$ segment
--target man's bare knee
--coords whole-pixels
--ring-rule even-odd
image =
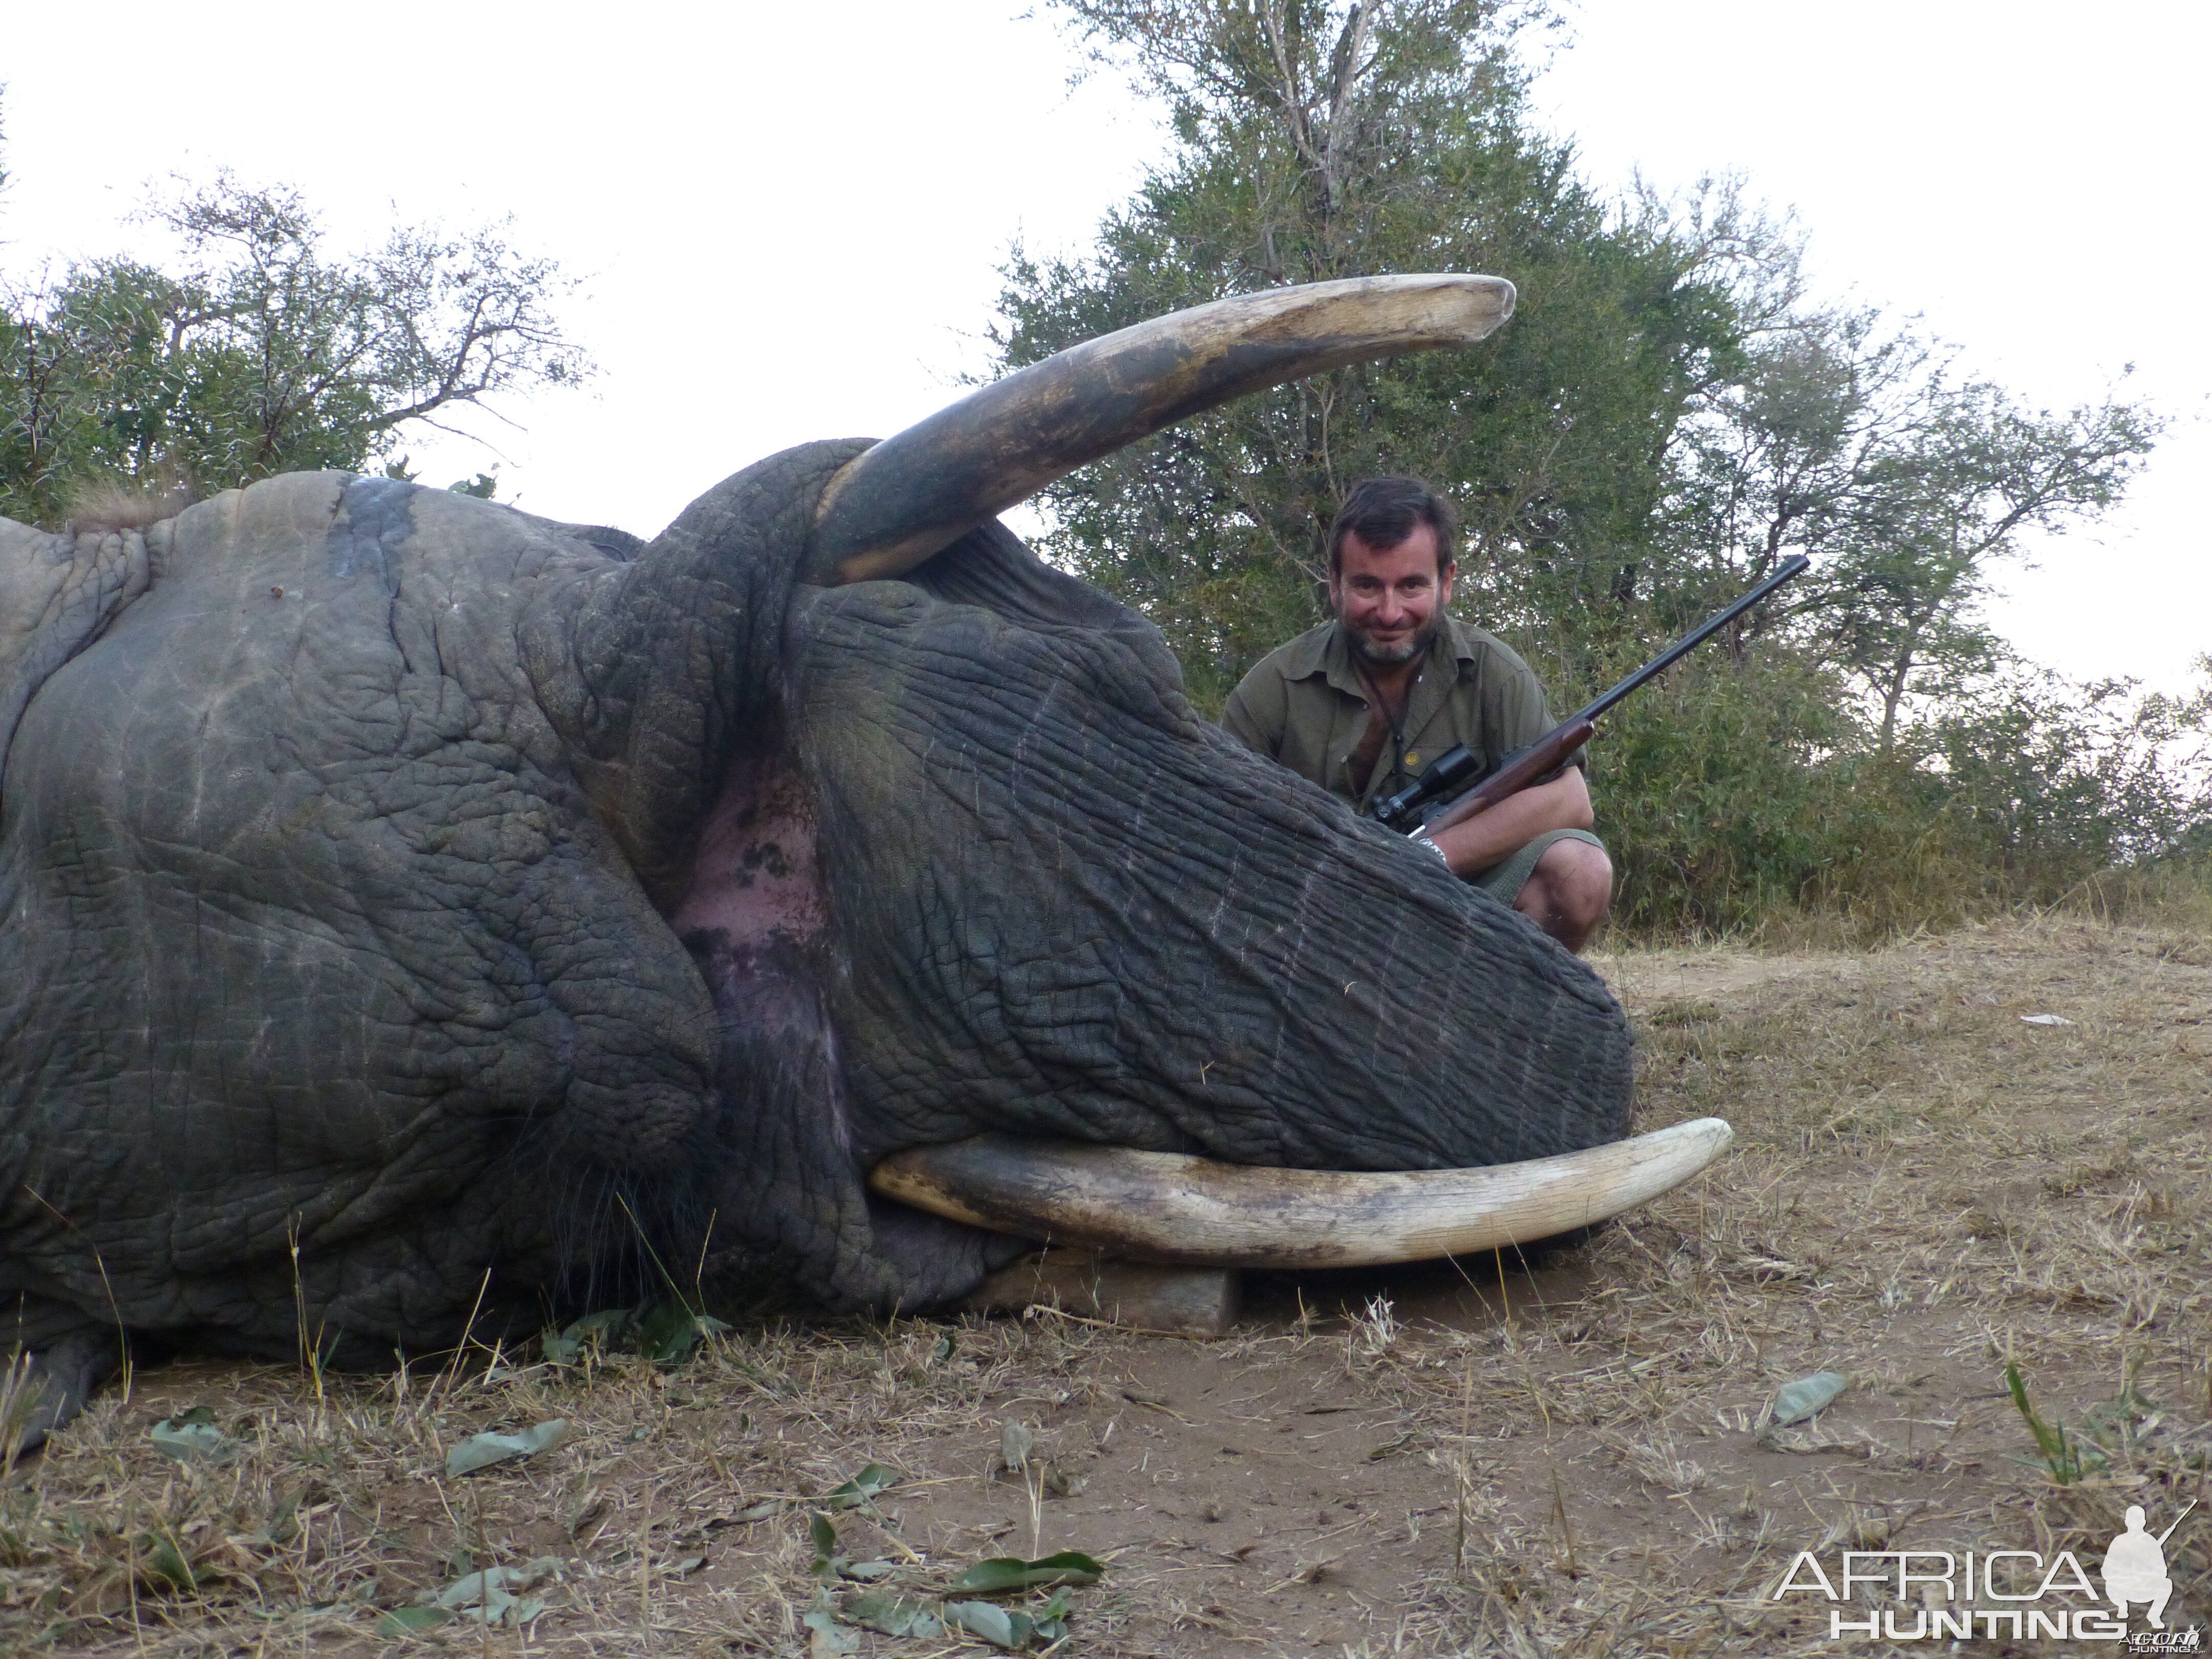
[[[1562,840],[1546,849],[1515,906],[1571,950],[1579,950],[1605,916],[1612,895],[1613,867],[1602,848],[1581,840]]]
[[[1569,840],[1555,843],[1539,862],[1539,872],[1552,865],[1549,873],[1556,893],[1556,902],[1564,919],[1581,927],[1585,933],[1601,922],[1610,906],[1614,871],[1604,849],[1584,842]]]

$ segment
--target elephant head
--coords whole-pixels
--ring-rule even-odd
[[[296,474],[217,496],[149,528],[48,535],[0,522],[0,1287],[21,1343],[55,1352],[119,1328],[253,1352],[319,1340],[343,1363],[535,1324],[550,1309],[635,1293],[641,1278],[774,1279],[832,1307],[919,1308],[960,1295],[1019,1245],[869,1193],[867,1172],[890,1156],[990,1132],[1296,1169],[1414,1170],[1507,1162],[1601,1145],[1625,1132],[1630,1076],[1626,1023],[1598,980],[1530,925],[1194,715],[1163,641],[1136,615],[1041,562],[991,517],[1053,477],[1189,412],[1315,369],[1480,337],[1510,311],[1510,286],[1484,277],[1341,283],[1222,302],[1097,341],[995,385],[890,441],[812,443],[716,485],[651,543],[383,478]]]

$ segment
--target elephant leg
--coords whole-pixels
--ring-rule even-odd
[[[0,1372],[0,1462],[37,1447],[77,1413],[100,1386],[121,1369],[125,1357],[120,1334],[112,1328],[90,1327],[59,1336],[35,1350],[21,1346]]]

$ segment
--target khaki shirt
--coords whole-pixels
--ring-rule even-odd
[[[1337,622],[1326,623],[1273,652],[1248,673],[1228,698],[1220,724],[1232,737],[1364,810],[1373,796],[1396,788],[1455,744],[1464,744],[1487,772],[1508,754],[1546,734],[1554,725],[1540,683],[1522,659],[1494,635],[1447,615],[1409,691],[1401,732],[1405,745],[1401,770],[1387,741],[1364,790],[1354,789],[1349,763],[1368,726],[1369,704],[1351,659],[1349,642]],[[1587,766],[1579,750],[1571,763]]]

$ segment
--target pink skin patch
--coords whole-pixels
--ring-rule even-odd
[[[827,922],[818,877],[812,809],[795,776],[771,758],[741,762],[733,766],[702,830],[691,884],[669,921],[679,939],[701,933],[720,933],[732,948],[777,937],[794,942],[811,940]]]
[[[849,1156],[852,1143],[834,1032],[824,1008],[812,949],[827,924],[811,801],[793,771],[771,753],[734,764],[702,830],[690,883],[669,920],[672,929],[694,958],[721,1018],[722,1052],[719,1085],[726,1107],[750,1120],[759,1115],[761,1091],[813,1099],[817,1110],[804,1116],[803,1133],[821,1136],[837,1156]]]

